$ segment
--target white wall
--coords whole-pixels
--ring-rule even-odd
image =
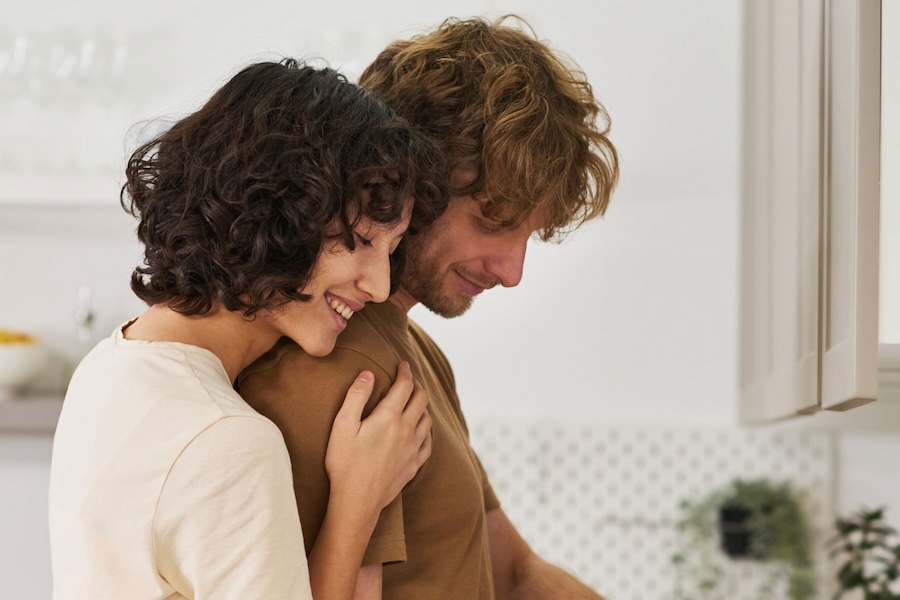
[[[900,6],[900,2],[886,0],[882,3],[883,11],[882,60],[882,104],[881,209],[881,264],[880,277],[881,305],[880,338],[885,343],[900,344],[900,310],[895,309],[900,306],[900,235],[895,234],[900,230],[900,171],[897,167],[900,163],[900,58]],[[894,307],[895,311],[886,308]]]
[[[418,308],[414,314],[443,346],[454,365],[464,407],[473,419],[501,415],[675,425],[734,425],[736,416],[740,18],[740,0],[628,2],[624,0],[564,1],[551,3],[459,0],[454,15],[519,13],[529,18],[539,35],[575,58],[586,71],[613,118],[613,137],[622,157],[622,181],[605,218],[584,228],[561,246],[532,245],[521,286],[487,293],[464,318],[445,322]],[[433,25],[449,13],[422,2],[345,4],[338,12],[332,5],[263,0],[251,3],[223,0],[203,9],[175,0],[154,3],[152,14],[135,13],[128,3],[98,0],[64,4],[39,0],[16,8],[16,28],[90,27],[115,31],[130,41],[133,67],[124,90],[126,100],[108,104],[109,130],[93,133],[77,122],[54,121],[69,138],[99,139],[91,150],[104,155],[82,167],[60,162],[54,169],[107,168],[124,154],[120,143],[130,122],[195,106],[234,68],[267,52],[296,55],[324,54],[353,73],[387,41]],[[128,290],[127,275],[140,254],[128,222],[110,196],[106,207],[28,208],[0,204],[0,325],[35,331],[62,354],[78,355],[72,316],[79,286],[92,287],[98,320],[95,339],[141,309]],[[48,571],[44,495],[50,444],[49,438],[0,436],[0,579],[14,598],[47,598],[47,584],[32,582]],[[891,406],[875,408],[843,438],[842,473],[853,486],[840,492],[840,508],[853,509],[861,502],[900,504],[900,488],[883,480],[881,458],[900,451],[900,439],[890,428],[872,433],[869,424],[895,418]],[[54,132],[31,123],[45,143],[28,151],[52,155]],[[851,427],[841,416],[816,422],[824,426]]]
[[[587,11],[577,2],[561,3],[548,10],[538,2],[458,2],[454,15],[516,11],[528,18],[541,36],[579,61],[613,116],[613,138],[622,156],[622,183],[605,220],[591,225],[563,247],[533,247],[524,282],[517,290],[485,296],[466,320],[435,324],[435,331],[486,331],[477,344],[457,353],[452,338],[446,343],[463,370],[482,356],[509,353],[495,345],[504,337],[517,351],[493,373],[461,379],[468,409],[506,412],[514,402],[530,411],[572,412],[640,420],[652,412],[658,419],[683,418],[731,422],[734,414],[734,343],[738,104],[739,2],[725,2],[596,3]],[[252,14],[239,2],[221,3],[213,14],[171,0],[137,22],[132,10],[110,0],[91,0],[95,8],[67,6],[50,10],[39,2],[21,13],[21,21],[67,32],[78,25],[110,28],[137,39],[129,47],[133,68],[124,91],[127,101],[112,105],[110,129],[123,138],[130,122],[191,107],[238,65],[269,51],[301,55],[320,54],[319,45],[335,50],[332,40],[357,41],[334,61],[358,64],[396,36],[419,30],[447,16],[443,10],[411,2],[390,11],[367,3],[341,12],[271,0],[255,3]],[[137,253],[111,196],[108,212],[68,210],[55,224],[51,213],[3,209],[5,255],[31,257],[3,267],[15,281],[27,282],[28,295],[10,294],[0,300],[0,315],[42,335],[57,347],[71,343],[77,289],[84,284],[95,290],[99,336],[137,309],[126,288],[126,274]],[[551,356],[566,356],[537,381],[513,380],[508,375],[538,359],[531,348],[542,348]],[[47,247],[40,227],[68,250],[60,282],[39,277],[58,257],[58,247]],[[121,163],[122,146],[95,148],[109,158],[91,164]],[[599,383],[597,397],[585,391],[585,373]],[[86,137],[90,134],[73,122],[62,133]],[[532,331],[533,314],[542,314],[539,332]],[[48,155],[44,146],[30,154]],[[553,394],[553,408],[543,398]],[[95,257],[105,251],[113,260]],[[478,354],[466,364],[467,352]]]

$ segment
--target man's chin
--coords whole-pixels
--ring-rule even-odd
[[[453,318],[463,315],[471,306],[475,297],[449,284],[447,280],[435,277],[417,277],[408,272],[399,285],[418,303],[421,304],[430,311],[444,318]]]
[[[423,299],[419,302],[433,313],[447,319],[458,317],[467,312],[474,302],[474,297],[470,296],[460,296],[453,298],[449,298],[445,296]]]

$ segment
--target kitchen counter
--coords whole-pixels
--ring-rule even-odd
[[[63,399],[62,395],[44,395],[26,395],[21,397],[0,401],[0,435],[7,433],[53,434],[61,411]]]

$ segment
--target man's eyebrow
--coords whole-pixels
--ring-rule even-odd
[[[475,217],[484,224],[485,224],[493,228],[501,229],[505,229],[514,228],[514,227],[500,220],[494,218],[488,217],[479,212],[475,214]]]

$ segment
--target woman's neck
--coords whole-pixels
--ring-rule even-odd
[[[229,311],[218,305],[206,314],[197,316],[185,316],[164,305],[154,305],[124,330],[124,336],[128,339],[150,341],[160,341],[184,343],[206,349],[216,355],[220,359],[231,382],[235,381],[240,372],[275,344],[280,335],[267,325],[265,317],[246,319],[238,312]]]

